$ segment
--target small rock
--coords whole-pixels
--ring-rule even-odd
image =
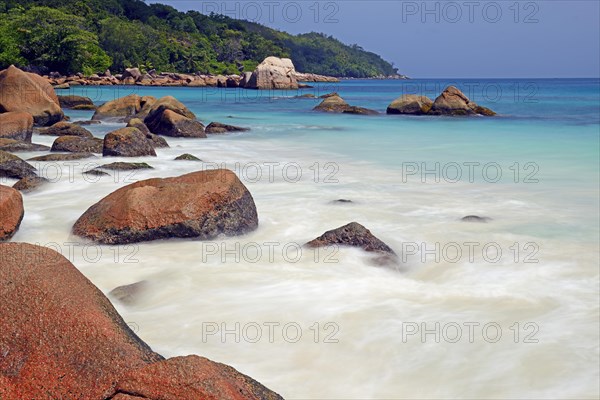
[[[45,162],[66,161],[70,161],[88,158],[95,157],[92,153],[60,153],[56,154],[50,154],[34,157],[27,160],[30,161],[40,161]]]
[[[249,128],[240,127],[231,125],[224,124],[217,122],[211,122],[206,128],[205,132],[208,134],[221,134],[231,132],[240,132],[249,131]]]
[[[29,192],[49,182],[47,179],[41,177],[33,176],[31,177],[27,177],[23,178],[17,182],[11,187],[22,192]]]
[[[348,114],[367,115],[379,115],[379,112],[375,110],[365,108],[356,106],[350,106],[345,109],[341,112]]]
[[[97,167],[99,169],[115,170],[126,171],[130,170],[149,169],[153,169],[153,167],[146,163],[141,162],[139,163],[117,162],[113,163],[107,164]]]
[[[24,152],[45,151],[49,151],[50,147],[44,145],[32,143],[28,143],[15,140],[11,139],[6,139],[0,138],[0,150],[8,152]]]
[[[95,176],[110,176],[110,174],[106,172],[96,169],[93,169],[82,172],[85,174],[87,174]]]
[[[61,107],[69,109],[79,106],[86,106],[91,107],[89,106],[96,108],[93,102],[90,98],[82,96],[72,95],[68,95],[66,96],[58,96],[59,102]]]
[[[179,160],[194,161],[202,161],[202,160],[193,155],[189,154],[185,153],[187,154],[183,154],[175,158],[175,160]]]
[[[3,177],[15,179],[20,179],[32,176],[36,176],[35,172],[35,168],[17,156],[4,151],[0,151],[0,177]]]
[[[482,217],[474,215],[471,215],[461,218],[461,221],[466,222],[486,223],[492,220],[492,218],[486,217]]]
[[[331,97],[338,96],[336,97],[340,97],[338,93],[337,92],[333,92],[331,93],[330,93],[319,96],[319,98],[324,99]]]
[[[356,247],[360,248],[368,252],[375,252],[395,256],[394,251],[382,241],[377,238],[367,229],[363,226],[353,221],[352,223],[330,231],[325,232],[323,235],[307,243],[306,246],[312,248],[329,246],[334,245],[338,245]]]
[[[95,120],[91,120],[87,121],[74,121],[73,124],[83,126],[98,124],[101,124],[101,121]]]
[[[93,137],[92,133],[86,129],[78,125],[63,121],[61,121],[47,128],[40,131],[40,135],[63,136],[75,136],[89,138]]]
[[[130,305],[134,303],[136,298],[143,293],[143,291],[147,289],[148,283],[147,281],[140,281],[135,283],[118,287],[109,292],[109,297],[111,297],[126,305]]]
[[[103,140],[95,137],[91,138],[72,136],[61,136],[55,140],[50,151],[59,152],[63,151],[77,153],[102,153],[103,149]]]

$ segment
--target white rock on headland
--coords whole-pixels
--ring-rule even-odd
[[[293,90],[298,89],[298,82],[296,78],[296,73],[295,68],[291,60],[287,58],[268,57],[260,64],[259,64],[246,84],[244,88],[251,89],[264,89],[262,90],[276,89]]]

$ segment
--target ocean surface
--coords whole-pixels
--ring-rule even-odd
[[[158,157],[136,158],[153,166],[152,170],[89,178],[81,172],[106,162],[132,160],[99,158],[72,162],[34,163],[42,175],[55,182],[24,196],[26,215],[14,241],[37,243],[62,251],[104,294],[119,286],[147,280],[147,287],[131,304],[114,303],[125,320],[154,350],[168,357],[195,353],[231,365],[289,399],[413,399],[424,398],[515,399],[531,398],[590,399],[600,396],[599,293],[599,222],[600,81],[596,79],[550,80],[478,80],[344,81],[295,92],[202,88],[82,87],[60,92],[91,97],[97,104],[133,93],[156,96],[172,95],[184,103],[206,124],[215,121],[252,128],[250,132],[197,139],[167,138],[171,148],[157,150]],[[70,234],[73,223],[92,204],[127,183],[152,177],[165,177],[220,167],[234,170],[253,194],[259,214],[259,229],[248,235],[205,242],[193,240],[164,240],[128,246],[96,246]],[[447,118],[384,115],[387,104],[404,93],[417,93],[434,98],[449,84],[457,85],[474,101],[498,112],[498,117]],[[305,242],[352,221],[360,222],[399,254],[396,265],[378,266],[368,254],[349,248],[315,251],[300,247]],[[294,98],[300,94],[322,95],[336,90],[348,103],[382,111],[380,116],[321,114],[310,111],[320,100]],[[88,127],[98,138],[124,124],[105,123]],[[492,218],[486,223],[460,222],[467,214]],[[192,153],[204,162],[172,161],[182,153]],[[92,111],[68,111],[73,120],[90,119]],[[35,135],[33,142],[51,144],[54,138]],[[40,154],[24,153],[23,159]],[[353,203],[333,202],[343,198]]]

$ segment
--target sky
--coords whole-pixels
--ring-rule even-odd
[[[600,77],[600,0],[551,0],[537,1],[515,0],[480,1],[468,0],[451,1],[357,0],[320,1],[312,0],[270,0],[216,1],[160,0],[152,1],[170,5],[182,11],[193,9],[207,14],[212,11],[235,18],[250,20],[294,34],[315,31],[332,35],[347,44],[357,44],[365,49],[376,53],[399,68],[399,72],[414,78],[531,78]]]

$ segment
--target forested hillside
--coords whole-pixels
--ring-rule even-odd
[[[360,78],[395,74],[397,69],[377,55],[364,50],[358,45],[348,46],[332,37],[318,33],[293,35],[253,23],[213,14],[207,16],[195,11],[181,12],[170,6],[159,4],[147,4],[139,0],[0,0],[0,70],[11,64],[23,67],[34,67],[42,72],[57,71],[66,74],[80,72],[87,74],[102,72],[109,67],[118,73],[127,67],[193,73],[231,74],[251,70],[267,56],[291,57],[298,71],[335,76]]]

